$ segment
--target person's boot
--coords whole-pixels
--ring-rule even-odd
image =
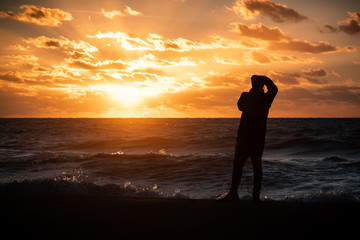
[[[259,191],[255,191],[254,190],[253,195],[252,201],[255,202],[261,202],[260,197],[260,192]]]
[[[225,197],[221,197],[221,196],[218,198],[217,199],[218,201],[225,202],[238,202],[240,200],[238,194],[230,191],[231,192],[227,193]]]

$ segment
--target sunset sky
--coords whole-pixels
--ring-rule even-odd
[[[0,117],[239,117],[240,113],[235,106],[241,93],[250,89],[250,77],[254,74],[267,75],[277,84],[279,91],[270,111],[270,117],[360,117],[360,0],[354,0],[236,0],[103,0],[99,1],[77,0],[50,0],[42,1],[0,0]]]

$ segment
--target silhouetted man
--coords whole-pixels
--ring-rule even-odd
[[[238,130],[235,151],[235,155],[233,164],[232,181],[230,191],[222,200],[229,201],[235,201],[239,200],[238,193],[238,188],[241,180],[243,167],[247,159],[251,156],[251,161],[253,166],[254,178],[253,201],[260,201],[260,193],[262,177],[262,157],[265,141],[267,119],[269,110],[278,90],[276,86],[270,78],[263,76],[254,75],[251,77],[252,89],[248,92],[243,92],[237,103],[239,110],[242,111],[240,125]],[[264,94],[264,84],[267,88],[267,92]]]

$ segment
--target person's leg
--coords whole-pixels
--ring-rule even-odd
[[[235,154],[233,164],[231,187],[228,196],[231,197],[238,198],[238,187],[239,187],[242,175],[242,170],[244,165],[246,161],[249,156],[249,151],[244,140],[238,137],[237,142],[235,148]]]
[[[254,179],[253,198],[254,201],[260,201],[260,193],[262,181],[262,159],[263,149],[263,145],[259,145],[253,152],[251,158],[252,165],[253,167]]]
[[[254,181],[253,196],[253,200],[255,201],[259,201],[260,199],[260,194],[262,179],[262,163],[261,158],[254,158],[252,157],[251,159],[253,167],[254,177]]]

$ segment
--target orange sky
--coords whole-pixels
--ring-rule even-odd
[[[0,0],[0,117],[239,117],[240,113],[235,106],[241,92],[250,90],[250,77],[254,74],[268,75],[277,84],[279,91],[270,111],[270,117],[360,117],[360,2],[351,0],[308,0],[298,1],[242,0],[134,0],[70,1],[66,0],[28,1],[16,1]]]

